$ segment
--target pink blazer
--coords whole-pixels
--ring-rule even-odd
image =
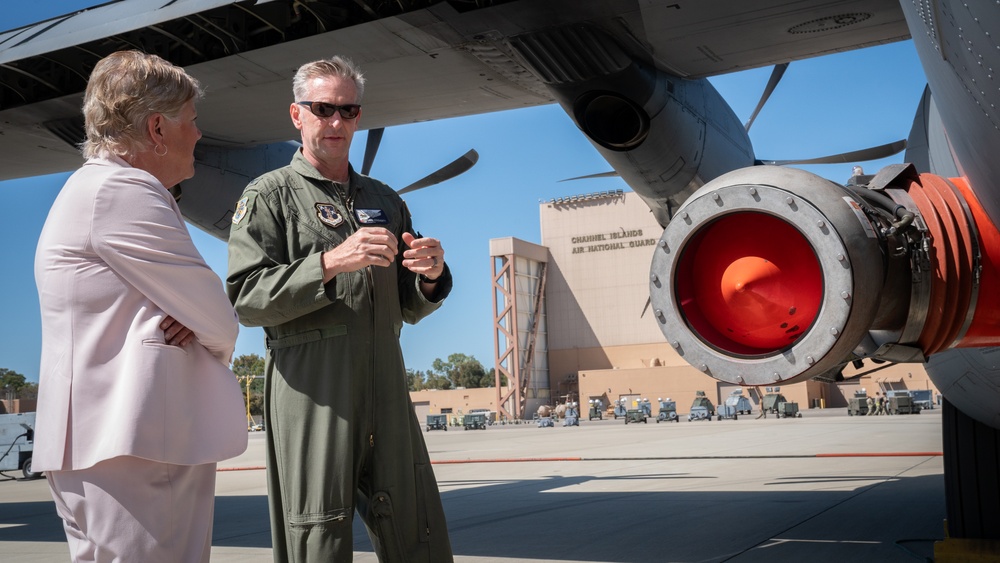
[[[110,458],[127,455],[168,463],[189,465],[215,462],[241,454],[247,446],[246,416],[239,385],[228,367],[238,332],[238,322],[218,276],[209,268],[193,244],[176,202],[155,177],[118,159],[92,159],[70,177],[51,208],[36,250],[35,273],[42,316],[42,350],[33,460],[34,471],[83,469]],[[168,314],[194,332],[197,340],[182,348],[165,344],[163,331],[157,326]]]

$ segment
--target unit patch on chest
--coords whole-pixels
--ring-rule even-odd
[[[356,209],[355,214],[359,224],[366,225],[384,225],[390,223],[385,213],[380,209]]]
[[[318,201],[315,205],[317,212],[317,216],[320,221],[331,228],[335,228],[344,223],[344,217],[339,213],[334,205],[329,203],[319,203]]]

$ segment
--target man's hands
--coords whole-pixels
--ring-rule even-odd
[[[363,227],[349,237],[336,247],[323,253],[322,257],[323,277],[324,284],[340,273],[356,271],[368,266],[390,266],[398,253],[398,242],[393,233],[381,227]],[[402,266],[417,274],[421,274],[430,280],[436,280],[444,271],[444,251],[437,239],[428,237],[416,238],[412,233],[403,233],[402,238],[403,242],[408,248],[403,254]]]
[[[444,252],[439,240],[428,237],[416,238],[412,233],[402,233],[403,242],[410,248],[403,253],[404,258],[402,265],[414,273],[421,274],[430,280],[435,280],[442,275],[444,268]]]
[[[362,227],[336,247],[324,252],[322,256],[323,278],[324,284],[340,273],[356,271],[372,265],[385,267],[391,264],[395,259],[398,249],[397,241],[393,233],[381,227]]]

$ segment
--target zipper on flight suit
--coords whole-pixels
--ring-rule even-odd
[[[364,268],[364,280],[369,299],[370,316],[372,325],[371,330],[372,352],[370,359],[371,364],[370,379],[370,398],[371,402],[370,409],[371,416],[369,430],[369,440],[370,448],[374,449],[375,399],[375,344],[377,340],[375,331],[376,325],[376,313],[374,299],[374,276],[370,265]],[[349,191],[346,198],[341,184],[335,183],[337,194],[346,211],[355,234],[360,228],[354,212],[354,202],[357,188],[354,182],[350,182],[350,176],[348,181]]]

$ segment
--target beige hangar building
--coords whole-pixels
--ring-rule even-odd
[[[510,237],[489,241],[493,272],[495,369],[508,377],[508,387],[411,392],[418,419],[423,422],[426,414],[450,413],[459,415],[475,409],[496,412],[499,417],[531,419],[540,407],[580,402],[582,418],[586,419],[588,401],[599,398],[606,409],[622,398],[629,404],[644,397],[652,402],[654,417],[659,397],[676,401],[678,414],[686,414],[699,390],[717,406],[738,388],[704,375],[681,358],[666,341],[648,304],[649,264],[662,230],[643,201],[635,193],[613,190],[540,202],[541,246]],[[841,382],[812,380],[780,387],[780,393],[801,409],[846,407],[850,398],[863,388],[870,395],[896,389],[927,389],[938,395],[921,364],[866,364],[857,368],[849,366],[844,373],[849,379]],[[741,388],[756,413],[766,389]]]

